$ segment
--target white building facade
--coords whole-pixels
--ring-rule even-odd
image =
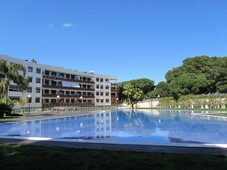
[[[30,95],[31,99],[30,107],[37,107],[41,108],[63,106],[63,107],[90,106],[106,106],[117,105],[118,99],[118,93],[116,86],[116,82],[117,78],[113,76],[101,75],[96,74],[92,73],[82,72],[75,70],[64,69],[63,67],[58,67],[40,64],[33,61],[22,60],[14,58],[4,55],[0,55],[0,60],[6,61],[8,65],[11,63],[22,64],[26,69],[26,76],[29,81],[29,85],[26,91],[21,91],[16,84],[11,82],[9,87],[8,96],[9,98],[17,100],[20,98],[25,99]]]

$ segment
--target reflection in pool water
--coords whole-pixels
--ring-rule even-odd
[[[227,144],[227,119],[223,118],[219,118],[197,115],[195,111],[181,111],[159,110],[113,110],[111,111],[100,111],[100,113],[87,115],[58,118],[12,123],[4,123],[0,124],[0,136],[23,137],[37,137],[59,139],[78,139],[86,141],[98,141],[112,143],[122,143],[145,144],[159,144],[182,143],[186,143]]]

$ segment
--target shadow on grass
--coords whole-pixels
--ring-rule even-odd
[[[15,169],[68,169],[78,169],[76,170],[85,169],[99,170],[106,169],[110,170],[113,169],[133,169],[137,170],[144,169],[185,169],[206,169],[210,170],[217,169],[227,169],[227,155],[214,155],[198,154],[180,153],[148,152],[121,151],[105,150],[101,149],[99,150],[95,149],[73,148],[69,148],[54,146],[49,147],[45,146],[26,145],[16,144],[8,144],[0,143],[0,170],[8,169],[6,170]],[[32,143],[35,144],[36,142]]]

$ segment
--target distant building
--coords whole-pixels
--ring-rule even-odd
[[[34,61],[21,60],[4,55],[0,55],[0,60],[5,60],[8,64],[15,63],[23,65],[26,69],[26,75],[29,81],[29,85],[26,91],[21,91],[16,84],[10,82],[8,97],[12,99],[27,98],[29,94],[31,97],[31,107],[41,107],[43,108],[48,107],[65,106],[63,107],[90,106],[109,106],[117,104],[118,96],[117,92],[116,83],[117,78],[113,76],[101,75],[96,74],[93,72],[88,73],[86,72],[81,72],[73,70],[65,69],[63,67],[59,67],[40,64]]]

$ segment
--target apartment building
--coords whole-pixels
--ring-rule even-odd
[[[49,65],[40,64],[35,61],[22,60],[4,55],[0,55],[0,60],[4,60],[8,62],[6,64],[15,63],[23,65],[26,69],[26,75],[29,81],[29,85],[26,91],[21,91],[16,84],[10,83],[8,94],[8,97],[15,99],[31,97],[30,102],[31,100],[30,107],[54,107],[61,106],[66,107],[89,106],[107,106],[116,105],[118,101],[118,95],[116,86],[116,82],[117,78],[113,76],[102,75],[96,74],[92,72],[82,72],[75,70],[66,69],[62,67],[51,66]]]

